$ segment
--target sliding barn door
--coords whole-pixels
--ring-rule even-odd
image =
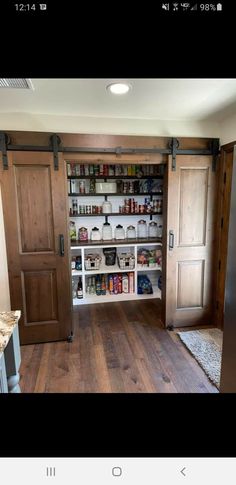
[[[214,264],[215,212],[215,184],[216,172],[212,171],[212,156],[189,156],[178,155],[176,159],[176,169],[174,172],[169,159],[168,178],[167,241],[166,294],[166,325],[181,326],[187,326],[212,323],[213,293]]]
[[[1,180],[9,275],[11,306],[12,310],[22,310],[22,316],[20,322],[20,340],[22,344],[52,341],[67,338],[71,332],[71,307],[68,250],[68,230],[67,226],[65,169],[63,160],[59,158],[59,170],[54,170],[53,154],[42,152],[8,152],[8,159],[9,167],[6,171],[1,168],[0,174]]]

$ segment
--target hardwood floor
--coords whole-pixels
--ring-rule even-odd
[[[169,332],[163,329],[161,322],[158,318],[160,311],[158,300],[134,301],[81,306],[80,310],[74,313],[74,339],[72,343],[59,342],[21,346],[22,357],[20,385],[22,392],[39,393],[57,392],[92,393],[193,393],[214,393],[218,392],[208,379],[203,371],[181,342],[175,332]]]

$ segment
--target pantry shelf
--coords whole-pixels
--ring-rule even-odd
[[[81,180],[88,179],[100,179],[98,180],[111,179],[117,180],[124,179],[128,179],[132,180],[132,179],[136,180],[149,179],[163,179],[163,175],[149,175],[138,177],[140,176],[132,175],[127,176],[121,175],[117,176],[109,175],[102,175],[98,176],[94,175],[77,175],[78,176],[74,175],[70,176],[67,176],[68,181],[69,180],[78,179],[83,179]]]
[[[155,271],[162,271],[162,267],[161,266],[151,267],[140,266],[138,265],[136,269],[137,272]]]
[[[127,301],[141,299],[153,299],[157,298],[161,299],[161,292],[159,288],[154,286],[153,290],[153,294],[145,294],[141,295],[136,293],[128,294],[130,293],[124,293],[115,295],[111,295],[109,294],[97,296],[98,295],[90,295],[84,294],[86,295],[84,298],[80,299],[74,298],[73,301],[73,307],[79,306],[82,304],[103,303],[123,301]]]
[[[69,198],[70,197],[88,197],[95,196],[100,197],[107,196],[111,197],[128,196],[138,197],[139,196],[146,196],[150,197],[151,196],[155,196],[162,197],[163,195],[162,193],[154,192],[146,193],[148,192],[132,193],[71,193],[72,192],[68,193]]]
[[[87,247],[85,248],[96,246],[102,247],[119,246],[145,245],[146,246],[155,244],[162,245],[162,238],[144,238],[140,239],[136,238],[135,239],[131,239],[117,240],[113,239],[110,241],[90,241],[92,240],[84,241],[75,241],[70,243],[71,245],[71,249],[83,247]]]
[[[90,214],[83,214],[73,215],[69,215],[70,218],[91,217],[95,217],[104,216],[102,217],[111,216],[121,216],[119,217],[128,216],[146,216],[144,215],[153,216],[160,216],[163,214],[161,213],[151,212],[133,213],[119,213],[112,212],[114,213],[108,213]]]
[[[119,269],[121,268],[117,264],[109,266],[105,265],[106,264],[101,264],[99,269],[97,270],[85,270],[84,273],[86,275],[104,274],[113,273],[125,273],[134,271],[134,269],[124,268],[126,269]]]

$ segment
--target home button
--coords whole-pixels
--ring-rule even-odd
[[[122,469],[119,467],[113,467],[112,470],[112,475],[116,477],[120,477],[122,474]]]

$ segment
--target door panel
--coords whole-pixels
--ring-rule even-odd
[[[179,182],[180,186],[180,201],[179,224],[179,246],[197,246],[205,244],[206,226],[206,208],[208,185],[208,168],[204,169],[198,168],[191,169],[187,168],[180,168]],[[201,193],[201,197],[199,197],[199,193]]]
[[[67,183],[64,162],[61,156],[59,160],[59,171],[54,171],[53,157],[52,153],[38,152],[8,152],[9,169],[0,171],[3,190],[3,205],[9,275],[11,303],[12,310],[20,309],[22,313],[19,329],[21,343],[32,343],[66,339],[71,332],[72,324],[72,315],[69,264],[67,214]],[[64,256],[60,255],[59,235],[64,235]]]
[[[179,261],[177,269],[177,309],[186,308],[202,308],[203,306],[204,275],[204,261]]]
[[[58,304],[57,291],[56,270],[51,270],[49,271],[30,271],[22,272],[22,292],[25,297],[24,303],[25,307],[25,312],[27,316],[27,325],[38,323],[47,323],[52,322],[56,323],[58,319]],[[44,305],[40,304],[45,301]]]
[[[51,176],[50,171],[50,166],[43,166],[33,165],[25,166],[15,165],[16,194],[20,233],[21,234],[20,245],[22,252],[54,251],[53,245],[54,241],[53,228],[53,212],[51,196],[50,180]],[[39,200],[43,201],[43,205],[38,203]]]
[[[195,324],[210,323],[212,311],[213,285],[213,259],[215,215],[214,211],[215,193],[215,174],[212,170],[212,157],[206,156],[180,156],[176,156],[176,171],[172,170],[171,160],[169,160],[168,175],[168,199],[167,222],[167,233],[166,280],[166,325],[181,326],[190,326]]]

